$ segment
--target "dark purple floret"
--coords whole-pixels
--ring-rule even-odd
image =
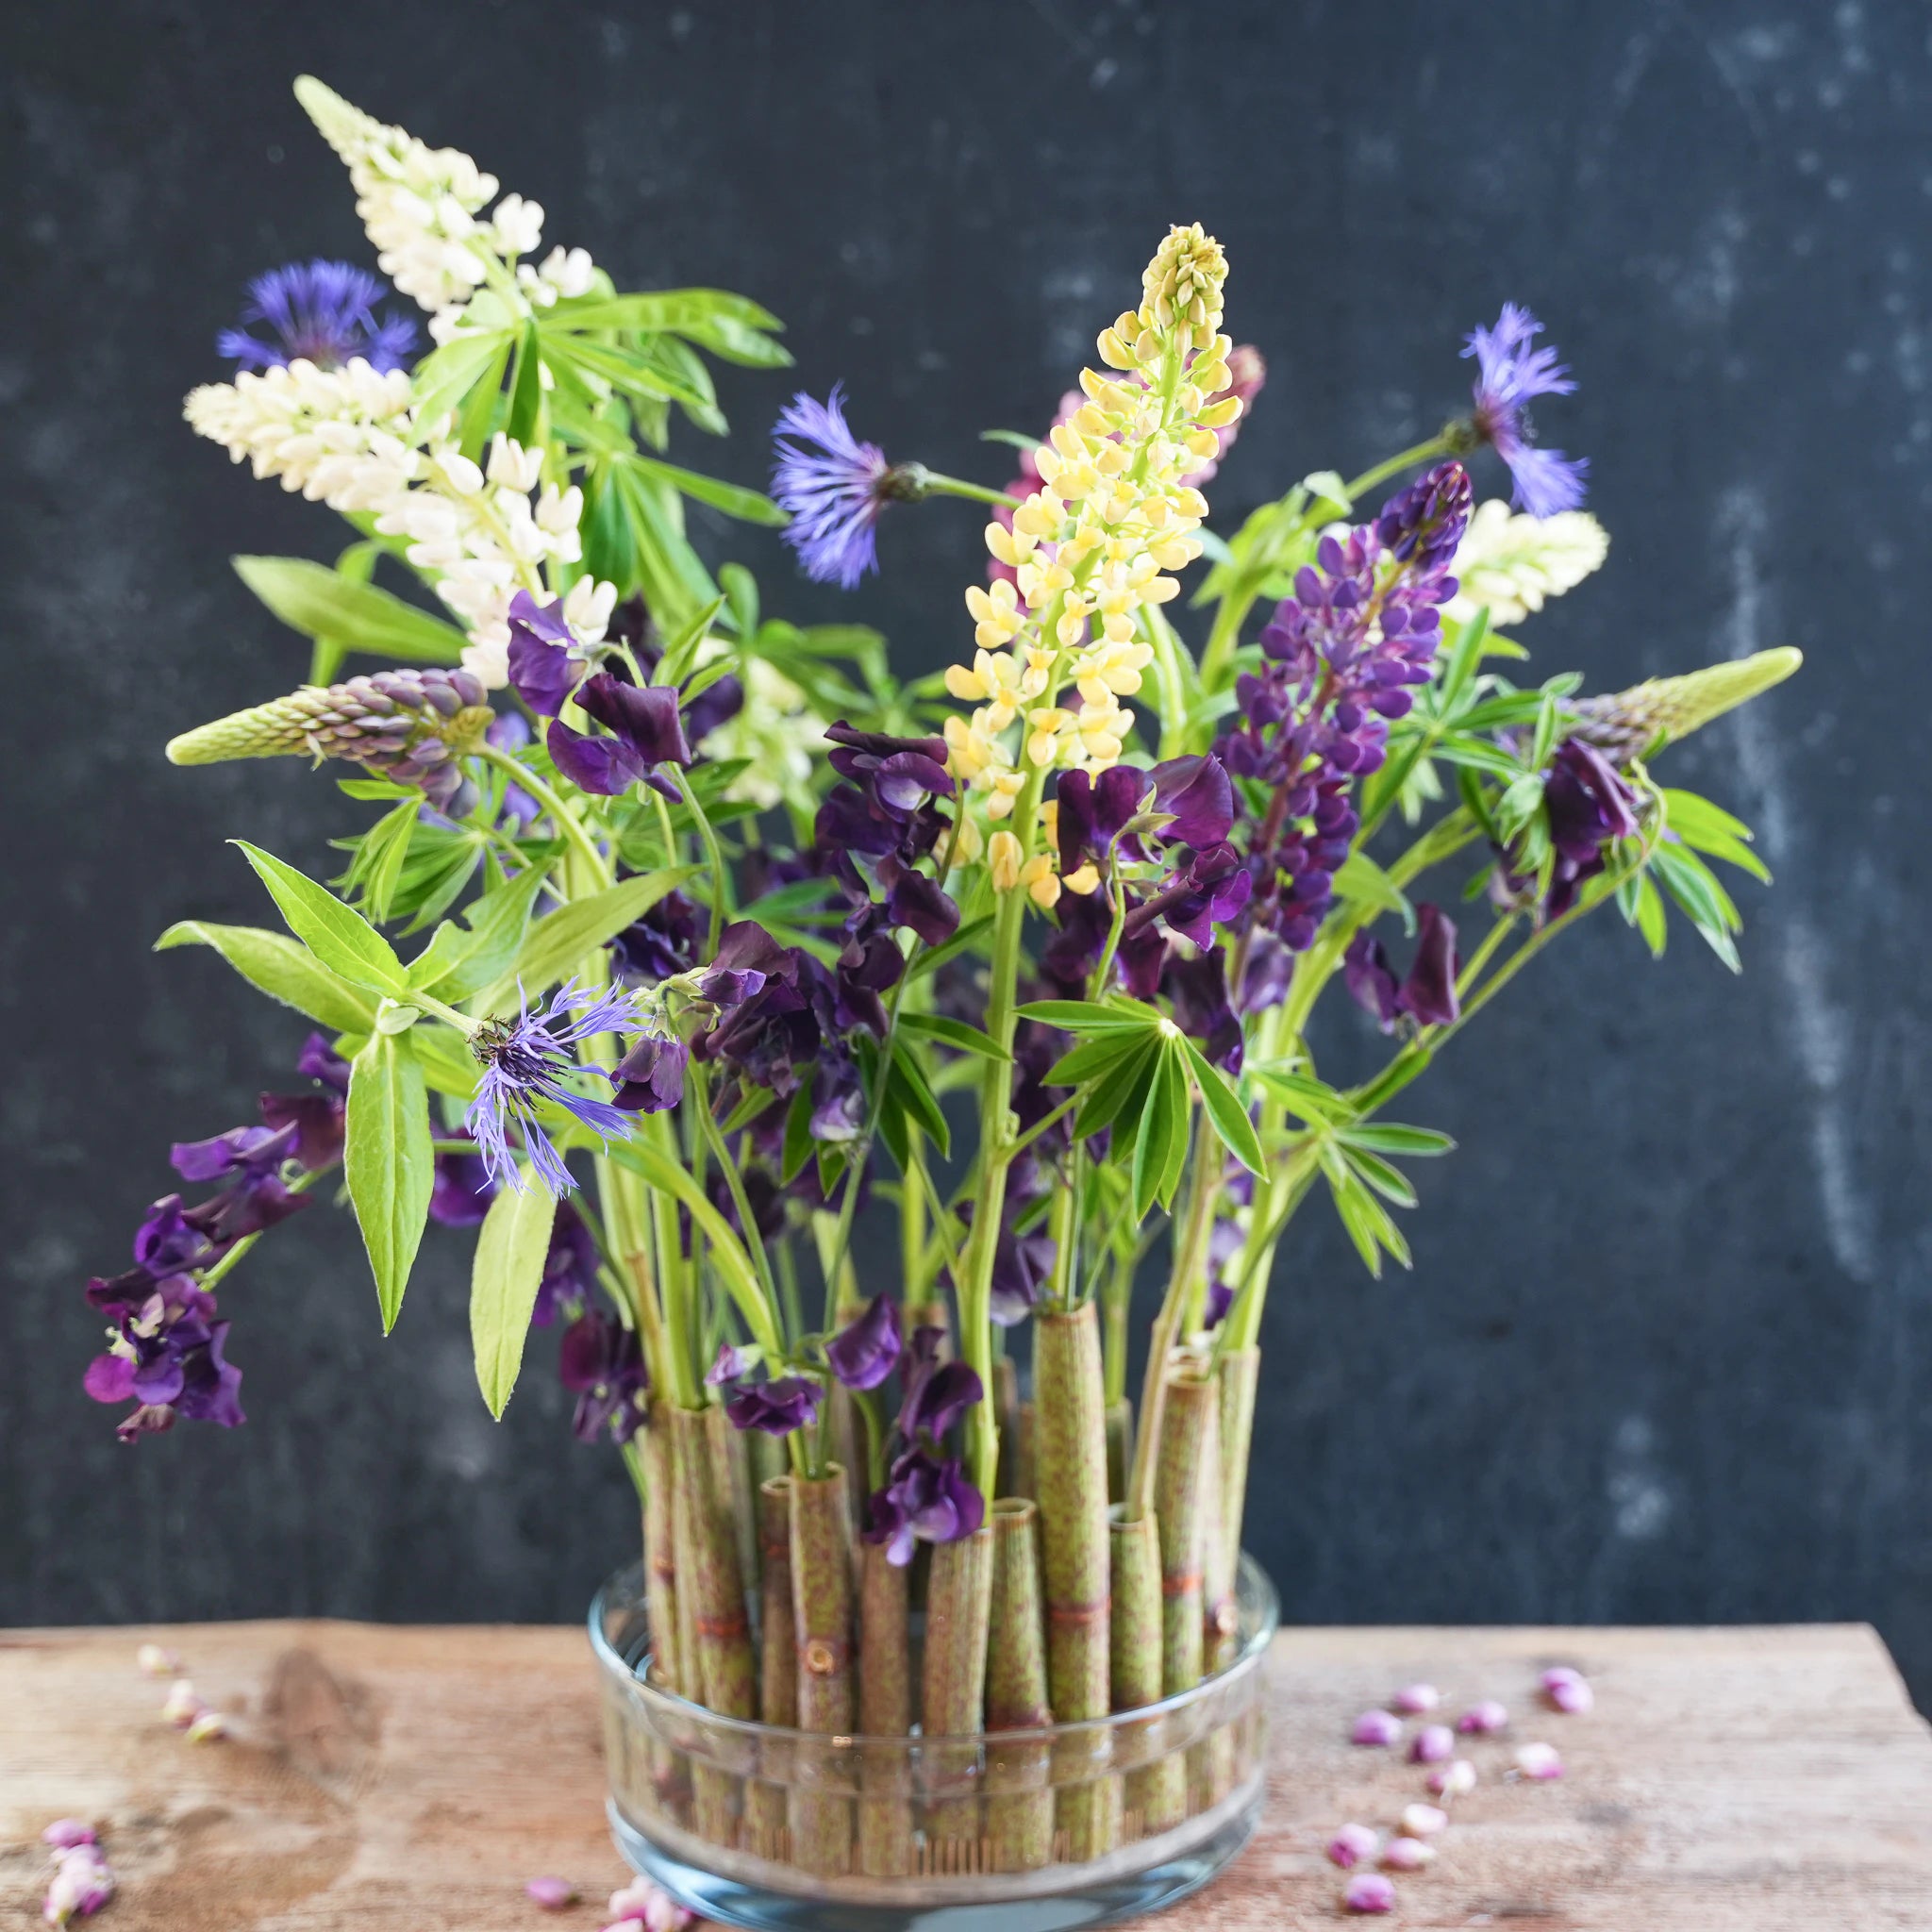
[[[175,1143],[170,1162],[186,1181],[202,1182],[224,1180],[228,1184],[221,1193],[193,1211],[212,1239],[225,1243],[267,1229],[308,1205],[304,1196],[291,1192],[281,1176],[284,1166],[293,1156],[299,1129],[292,1121],[279,1129],[263,1126],[240,1127],[200,1142]]]
[[[1161,837],[1170,842],[1201,850],[1226,841],[1235,816],[1231,779],[1218,759],[1210,755],[1180,757],[1157,765],[1152,773],[1158,811],[1174,815],[1174,821],[1162,829]]]
[[[934,879],[915,871],[889,856],[878,863],[879,882],[888,889],[885,904],[888,920],[893,926],[908,928],[927,945],[940,945],[957,930],[960,916],[958,905]]]
[[[608,1075],[614,1090],[614,1106],[627,1113],[658,1113],[677,1106],[684,1094],[691,1048],[676,1037],[651,1033],[638,1039]]]
[[[742,1385],[724,1405],[732,1425],[742,1431],[755,1429],[773,1436],[783,1436],[815,1422],[823,1392],[818,1383],[802,1376],[786,1376],[766,1383]]]
[[[690,970],[695,965],[701,936],[700,909],[680,892],[665,893],[640,920],[618,934],[610,943],[614,971],[628,985],[654,985]]]
[[[876,521],[895,493],[894,471],[878,445],[858,441],[844,419],[842,384],[835,384],[825,403],[800,391],[781,413],[775,425],[772,496],[792,518],[783,535],[810,578],[854,590],[867,571],[876,569]]]
[[[892,1465],[888,1485],[870,1498],[867,1528],[861,1533],[867,1542],[885,1545],[889,1561],[901,1568],[912,1561],[917,1540],[940,1544],[962,1540],[977,1531],[985,1517],[984,1498],[966,1476],[959,1459],[936,1456],[921,1447],[904,1453]]]
[[[1579,739],[1571,737],[1556,751],[1546,780],[1543,797],[1555,858],[1544,913],[1549,918],[1559,918],[1574,906],[1583,882],[1604,870],[1607,849],[1619,840],[1635,836],[1639,829],[1636,792],[1602,751]]]
[[[995,1245],[989,1297],[989,1314],[994,1324],[1009,1328],[1025,1320],[1039,1302],[1041,1286],[1052,1276],[1058,1247],[1053,1237],[1042,1233],[1018,1234],[1004,1224]],[[966,1374],[973,1376],[972,1392],[966,1395],[965,1407],[978,1399],[978,1377],[969,1369]],[[942,1367],[934,1382],[947,1373]]]
[[[827,1362],[838,1380],[848,1388],[864,1391],[877,1387],[890,1376],[903,1350],[899,1312],[890,1296],[882,1294],[874,1298],[859,1315],[824,1343]]]
[[[557,1203],[549,1247],[531,1318],[533,1325],[549,1326],[560,1316],[574,1321],[591,1300],[596,1282],[598,1253],[595,1239],[586,1222],[568,1200]]]
[[[215,1297],[176,1277],[161,1285],[138,1311],[123,1315],[110,1352],[94,1358],[83,1380],[89,1395],[105,1404],[133,1399],[139,1406],[117,1425],[123,1441],[132,1442],[142,1434],[167,1430],[178,1417],[233,1426],[245,1420],[239,1403],[240,1371],[225,1360],[224,1350],[229,1324],[216,1319]]]
[[[1398,983],[1384,946],[1364,930],[1356,934],[1344,958],[1344,978],[1349,991],[1387,1034],[1405,1014],[1424,1026],[1452,1024],[1460,1014],[1457,988],[1457,964],[1455,924],[1437,907],[1425,903],[1418,908],[1417,948],[1407,974]]]
[[[428,1212],[441,1224],[457,1227],[479,1225],[484,1219],[496,1190],[480,1155],[452,1152],[436,1155],[435,1173]]]
[[[708,1386],[724,1387],[737,1382],[753,1372],[760,1358],[755,1349],[721,1341],[712,1363],[703,1378]]]
[[[404,366],[416,345],[416,325],[404,315],[376,316],[375,305],[390,292],[386,285],[365,271],[344,262],[317,259],[272,270],[250,281],[241,318],[244,327],[224,330],[217,338],[217,354],[248,369],[262,370],[302,358],[331,371],[359,356],[380,374]],[[265,324],[275,340],[267,341],[247,332],[246,325]]]
[[[648,1379],[638,1336],[612,1314],[594,1307],[587,1309],[564,1331],[559,1351],[558,1374],[564,1387],[578,1393],[572,1426],[578,1440],[591,1443],[605,1439],[625,1443],[645,1424]]]
[[[625,683],[607,672],[587,677],[574,693],[576,704],[611,735],[601,737],[583,735],[556,719],[549,727],[545,741],[558,769],[584,791],[616,797],[641,780],[675,800],[678,790],[656,769],[662,763],[690,765],[692,756],[682,727],[677,691],[667,686],[640,687]]]
[[[1175,1024],[1199,1044],[1206,1058],[1234,1075],[1241,1072],[1243,1055],[1241,1024],[1228,999],[1226,982],[1227,964],[1224,948],[1218,946],[1187,959],[1174,958],[1166,963],[1161,984],[1170,1000]]]
[[[1584,502],[1588,459],[1568,459],[1561,451],[1535,447],[1526,405],[1537,396],[1572,394],[1576,386],[1559,363],[1555,347],[1529,348],[1542,326],[1525,308],[1506,302],[1494,328],[1477,328],[1469,335],[1463,355],[1475,358],[1478,367],[1470,428],[1476,439],[1493,447],[1511,472],[1515,504],[1539,519],[1578,508]]]
[[[272,1130],[294,1129],[294,1158],[307,1172],[320,1172],[340,1158],[343,1142],[345,1102],[350,1071],[348,1062],[334,1053],[323,1034],[310,1033],[297,1061],[297,1070],[317,1083],[320,1091],[293,1096],[262,1092],[258,1103],[263,1123]]]
[[[939,1349],[944,1339],[942,1330],[923,1326],[912,1333],[906,1345],[903,1372],[903,1394],[898,1424],[901,1434],[909,1441],[917,1441],[923,1431],[938,1443],[965,1411],[983,1397],[983,1386],[977,1374],[963,1361],[940,1359]]]
[[[1074,769],[1061,773],[1057,787],[1057,830],[1061,872],[1065,875],[1090,861],[1104,869],[1126,825],[1137,815],[1155,789],[1152,774],[1128,763],[1116,763],[1095,777],[1084,770]]]
[[[509,639],[508,652],[510,683],[527,706],[541,716],[556,717],[587,670],[584,650],[565,621],[561,598],[542,607],[527,591],[518,591],[508,611]]]

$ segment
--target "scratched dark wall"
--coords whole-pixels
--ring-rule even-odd
[[[1221,528],[1312,467],[1357,468],[1434,426],[1465,391],[1458,334],[1513,296],[1544,315],[1582,383],[1544,428],[1593,462],[1593,503],[1615,540],[1601,576],[1524,630],[1541,662],[1609,688],[1779,641],[1807,650],[1803,679],[1674,754],[1670,769],[1755,822],[1777,888],[1744,888],[1746,974],[1735,982],[1683,930],[1658,966],[1609,915],[1541,964],[1401,1108],[1462,1142],[1424,1175],[1414,1274],[1370,1283],[1320,1205],[1294,1233],[1271,1301],[1251,1536],[1298,1620],[1873,1620],[1932,1694],[1932,1228],[1923,1189],[1928,1119],[1926,512],[1932,494],[1932,52],[1921,6],[1676,0],[1591,7],[1086,4],[440,7],[343,0],[326,9],[115,5],[14,10],[0,36],[7,192],[0,200],[6,704],[0,1350],[0,1621],[46,1622],[322,1612],[388,1618],[571,1618],[635,1532],[615,1460],[570,1442],[543,1342],[505,1424],[491,1425],[472,1385],[459,1242],[433,1233],[395,1338],[384,1344],[352,1226],[326,1210],[277,1233],[225,1300],[252,1422],[235,1436],[192,1426],[126,1453],[77,1384],[96,1334],[80,1285],[118,1264],[142,1203],[167,1187],[166,1143],[231,1125],[286,1069],[303,1029],[200,956],[146,950],[177,915],[254,921],[266,909],[225,837],[242,831],[315,870],[350,808],[295,763],[170,770],[165,736],[294,682],[305,657],[228,573],[229,552],[334,553],[341,526],[192,439],[178,413],[249,274],[314,252],[368,259],[344,177],[287,90],[305,69],[434,142],[458,144],[549,210],[548,238],[587,244],[625,288],[710,282],[747,291],[787,317],[803,383],[851,382],[858,427],[898,455],[1003,480],[983,425],[1040,426],[1169,220],[1202,220],[1228,246],[1230,325],[1267,353],[1271,383],[1215,492]],[[959,587],[982,567],[976,515],[940,505],[887,525],[884,575],[849,601],[798,582],[775,541],[703,524],[759,573],[770,608],[878,622],[916,669],[959,648]],[[681,453],[754,482],[786,379],[728,374],[734,440]]]

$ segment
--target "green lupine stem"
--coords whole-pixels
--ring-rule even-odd
[[[1194,1370],[1173,1370],[1167,1377],[1167,1406],[1160,1434],[1155,1508],[1162,1562],[1162,1693],[1169,1696],[1191,1689],[1201,1678],[1205,1639],[1202,1600],[1201,1482],[1209,1432],[1214,1429],[1215,1384]]]
[[[1018,508],[1023,501],[1008,492],[926,470],[922,466],[914,466],[920,471],[920,484],[923,493],[942,495],[978,502],[1009,509]]]
[[[611,873],[608,862],[590,838],[581,823],[549,784],[500,748],[485,742],[475,755],[509,774],[517,785],[544,808],[561,836],[566,839],[602,890],[611,885]]]
[[[716,958],[729,891],[729,877],[714,828],[698,800],[686,773],[678,767],[673,765],[670,769],[682,801],[692,815],[705,854],[711,888],[708,940],[708,957]]]
[[[1405,470],[1450,453],[1449,438],[1440,431],[1436,436],[1383,460],[1343,485],[1352,508],[1367,491]]]
[[[835,1462],[822,1477],[793,1477],[789,1487],[791,1563],[797,1653],[797,1724],[800,1731],[844,1736],[854,1732],[857,1704],[853,1652],[854,1610],[849,1557],[845,1472]],[[806,1871],[830,1874],[849,1870],[854,1819],[849,1798],[826,1792],[828,1765],[792,1789],[791,1821],[796,1857]]]
[[[899,1738],[909,1732],[911,1721],[909,1567],[891,1564],[884,1544],[861,1543],[858,1551],[859,1649],[859,1730],[868,1738]],[[858,1869],[871,1877],[905,1877],[912,1873],[914,1831],[904,1751],[864,1746],[858,1833]]]
[[[1187,1219],[1178,1243],[1168,1288],[1153,1328],[1138,1421],[1138,1432],[1126,1502],[1128,1519],[1146,1515],[1154,1508],[1157,1461],[1163,1433],[1163,1417],[1172,1352],[1182,1332],[1182,1321],[1190,1299],[1191,1274],[1205,1257],[1211,1205],[1219,1182],[1215,1168],[1220,1143],[1204,1120],[1198,1124],[1194,1168]]]
[[[246,1255],[259,1240],[262,1230],[257,1230],[242,1237],[201,1276],[198,1285],[204,1291],[211,1291]],[[288,1192],[302,1193],[341,1163],[335,1162],[326,1167],[306,1172],[287,1183]]]
[[[1042,1636],[1035,1503],[1024,1498],[1007,1498],[992,1506],[991,1645],[988,1660],[985,1720],[988,1731],[1003,1733],[1043,1727],[1051,1722]],[[1055,1825],[1055,1796],[1049,1781],[1050,1747],[1011,1743],[1004,1740],[987,1772],[986,1824],[992,1869],[999,1872],[1032,1870],[1050,1862]],[[1103,1539],[1100,1562],[1105,1575],[1106,1552]]]
[[[779,1291],[737,1162],[731,1157],[712,1109],[708,1074],[695,1057],[688,1062],[687,1073],[697,1120],[704,1137],[717,1161],[736,1210],[745,1247],[774,1315],[782,1307]]]

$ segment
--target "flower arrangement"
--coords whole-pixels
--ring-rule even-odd
[[[481,1394],[500,1416],[535,1327],[557,1327],[579,1437],[616,1445],[642,1498],[657,1682],[714,1712],[831,1734],[955,1734],[1106,1717],[1189,1689],[1226,1661],[1268,1283],[1294,1215],[1322,1189],[1370,1270],[1410,1256],[1391,1212],[1416,1199],[1399,1162],[1449,1152],[1446,1136],[1386,1118],[1389,1106],[1535,958],[1595,908],[1613,905],[1657,954],[1672,904],[1733,970],[1739,917],[1708,860],[1765,876],[1735,818],[1652,774],[1667,746],[1796,668],[1787,650],[1589,697],[1571,675],[1523,684],[1517,626],[1603,562],[1581,462],[1535,441],[1525,406],[1574,388],[1523,308],[1469,335],[1474,401],[1439,434],[1350,479],[1320,471],[1217,538],[1204,491],[1266,374],[1223,326],[1227,262],[1198,226],[1171,229],[1043,440],[1016,436],[1020,475],[1002,490],[939,475],[858,440],[840,390],[779,414],[771,499],[670,460],[673,426],[723,433],[707,357],[774,370],[789,361],[764,308],[716,290],[620,293],[580,247],[539,253],[544,214],[453,150],[433,150],[305,78],[297,96],[347,165],[380,269],[427,313],[428,351],[374,275],[325,262],[264,275],[223,347],[241,372],[188,397],[192,427],[354,526],[336,564],[241,558],[243,580],[314,649],[306,686],[175,739],[175,762],[307,755],[381,815],[350,838],[335,890],[239,841],[288,930],[177,924],[158,944],[213,946],[250,984],[312,1020],[297,1093],[264,1095],[258,1123],[173,1149],[184,1183],[141,1224],[131,1271],[88,1288],[111,1337],[85,1378],[130,1441],[181,1419],[241,1423],[227,1279],[266,1232],[339,1181],[362,1230],[385,1330],[395,1323],[427,1221],[475,1230],[471,1322]],[[986,505],[987,575],[964,589],[973,640],[942,675],[900,680],[874,632],[768,618],[748,571],[704,562],[684,533],[687,500],[784,533],[809,575],[853,588],[875,567],[881,519],[939,496]],[[1361,1005],[1390,1050],[1371,1078],[1331,1085],[1308,1048],[1309,1015],[1331,987]],[[1137,1400],[1128,1390],[1130,1290],[1165,1232],[1168,1271]],[[863,1280],[851,1241],[858,1214],[897,1217],[897,1281]],[[1069,1824],[1076,1849],[1107,1848],[1099,1813]],[[1473,492],[1500,459],[1515,507]],[[915,1596],[926,1616],[917,1684],[907,1638]],[[850,1840],[800,1850],[842,1870]],[[1175,616],[1207,613],[1198,649]]]

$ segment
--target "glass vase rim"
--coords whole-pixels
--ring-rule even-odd
[[[1279,1596],[1268,1574],[1246,1550],[1241,1551],[1237,1565],[1236,1602],[1252,1612],[1241,1620],[1251,1624],[1234,1659],[1192,1687],[1148,1704],[1090,1719],[1060,1721],[1042,1726],[958,1734],[915,1732],[878,1734],[859,1732],[820,1733],[722,1714],[644,1680],[611,1644],[603,1628],[607,1606],[614,1600],[642,1605],[644,1598],[641,1558],[613,1571],[593,1595],[586,1622],[591,1649],[600,1667],[616,1674],[631,1692],[682,1722],[697,1722],[752,1741],[811,1740],[838,1747],[884,1748],[1022,1746],[1107,1733],[1185,1710],[1259,1669],[1279,1625]]]

